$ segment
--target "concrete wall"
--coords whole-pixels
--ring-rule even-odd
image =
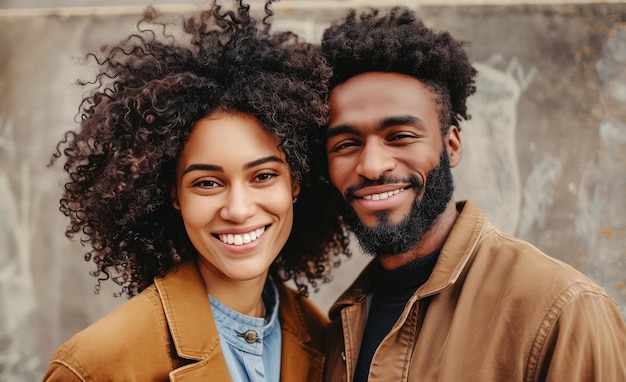
[[[401,1],[417,10],[428,24],[471,42],[470,53],[480,71],[477,94],[469,101],[473,119],[463,126],[464,158],[455,172],[458,188],[456,198],[473,198],[500,228],[528,240],[552,256],[566,261],[594,279],[618,300],[626,318],[626,3],[521,5],[505,4],[436,5],[432,2]],[[125,300],[113,297],[114,287],[94,295],[94,279],[88,275],[91,265],[83,260],[84,248],[64,238],[65,219],[57,210],[60,189],[59,170],[46,168],[50,155],[64,130],[75,128],[74,118],[82,93],[74,84],[77,78],[89,77],[93,70],[78,63],[78,58],[106,42],[116,41],[133,30],[141,8],[81,8],[50,11],[0,11],[0,381],[31,381],[39,379],[54,348]],[[366,2],[350,1],[323,2],[285,1],[277,5],[276,27],[295,30],[311,41],[318,41],[325,26],[345,13],[345,6],[359,6]],[[325,310],[369,259],[357,253],[338,270],[334,281],[312,297]],[[163,7],[169,11],[186,12],[194,7]],[[387,7],[389,1],[377,2]]]

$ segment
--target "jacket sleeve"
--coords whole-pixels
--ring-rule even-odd
[[[54,361],[54,360],[50,362],[43,378],[43,382],[82,382],[85,380],[80,377],[67,365],[63,363]]]
[[[555,324],[546,334],[546,342],[541,354],[536,376],[528,380],[541,381],[569,381],[573,382],[592,381],[626,381],[626,324],[615,301],[606,295],[588,291],[578,295],[566,304],[558,317],[555,317]]]

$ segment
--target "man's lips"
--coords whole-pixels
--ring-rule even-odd
[[[226,244],[238,246],[248,244],[255,241],[261,237],[265,232],[269,225],[246,232],[238,233],[224,233],[214,234],[213,236],[217,238],[222,242]]]
[[[398,194],[412,187],[409,185],[385,185],[383,186],[367,187],[355,191],[352,196],[355,198],[374,201],[386,199],[393,196]]]
[[[403,189],[394,189],[396,190],[386,192],[373,194],[365,195],[362,198],[366,200],[376,200],[387,199],[387,198],[397,194],[405,190]]]

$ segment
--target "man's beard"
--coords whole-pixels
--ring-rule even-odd
[[[405,253],[417,245],[424,235],[433,225],[437,219],[445,210],[453,195],[454,185],[447,152],[443,150],[439,165],[431,170],[427,177],[425,186],[416,176],[401,180],[384,177],[376,181],[366,181],[359,185],[348,189],[345,197],[338,196],[338,209],[344,220],[357,237],[361,248],[364,252],[372,255],[387,256]],[[416,194],[409,213],[403,220],[395,224],[389,221],[388,211],[383,211],[378,216],[378,224],[371,228],[364,225],[349,203],[353,198],[353,192],[357,189],[369,186],[390,183],[402,183],[409,182]],[[419,201],[419,195],[425,190],[423,198]]]

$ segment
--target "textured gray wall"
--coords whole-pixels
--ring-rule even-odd
[[[473,119],[463,126],[464,158],[455,172],[458,187],[456,198],[473,198],[500,228],[528,240],[552,256],[568,262],[594,279],[618,300],[626,318],[626,9],[625,3],[585,5],[423,6],[418,10],[428,24],[471,42],[470,52],[479,70],[478,93],[469,101]],[[139,14],[85,9],[60,12],[0,13],[0,381],[31,381],[39,379],[53,350],[72,335],[124,301],[111,297],[115,289],[105,289],[98,295],[94,295],[94,280],[88,275],[91,265],[82,259],[85,248],[64,238],[66,220],[57,210],[60,189],[59,170],[45,167],[62,132],[75,127],[74,118],[82,94],[74,80],[89,77],[93,70],[77,62],[82,55],[106,42],[116,41],[133,30]],[[282,2],[278,8],[276,27],[295,30],[311,41],[318,41],[324,28],[345,12],[339,1],[336,6],[310,7],[311,2]],[[338,270],[334,281],[312,297],[325,310],[368,259],[357,253]]]

